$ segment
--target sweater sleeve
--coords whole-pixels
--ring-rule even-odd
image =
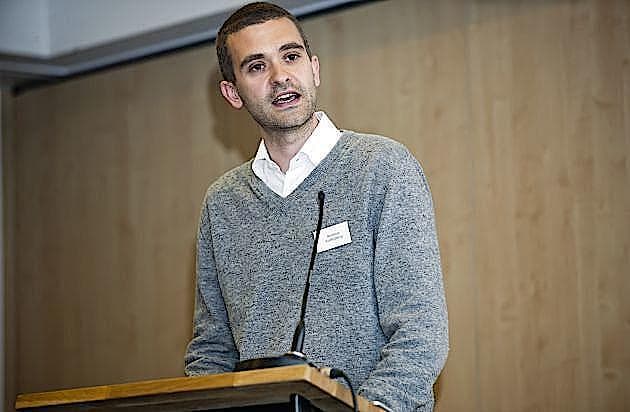
[[[195,306],[193,320],[193,336],[188,346],[185,357],[185,375],[191,376],[232,371],[238,356],[232,336],[228,318],[218,280],[210,229],[210,221],[207,203],[202,211],[200,219],[197,242],[197,273]]]
[[[432,200],[427,181],[419,164],[408,151],[404,150],[403,155],[389,164],[392,172],[383,200],[381,213],[377,224],[374,261],[374,284],[378,303],[379,323],[388,340],[381,350],[380,359],[375,368],[359,389],[359,393],[371,400],[378,400],[396,412],[417,411],[432,411],[434,402],[432,387],[445,363],[448,350],[448,336],[447,315]]]

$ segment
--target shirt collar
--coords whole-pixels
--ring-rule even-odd
[[[299,152],[304,153],[314,165],[318,165],[328,154],[339,140],[341,133],[324,112],[316,112],[315,114],[319,121],[317,126],[310,137],[306,141]]]
[[[296,156],[301,153],[307,156],[310,161],[316,166],[322,161],[335,145],[341,136],[341,131],[337,129],[327,115],[322,110],[314,113],[318,120],[318,124],[312,134],[306,141]],[[272,162],[263,140],[261,139],[254,161],[257,162],[260,160]]]

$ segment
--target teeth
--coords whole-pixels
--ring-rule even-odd
[[[297,98],[297,94],[295,93],[289,93],[287,94],[281,95],[277,97],[274,101],[274,102],[279,103],[286,103],[292,101]]]

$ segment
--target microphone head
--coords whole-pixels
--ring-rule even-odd
[[[325,196],[323,191],[319,191],[318,194],[318,201],[320,204],[321,205],[323,203],[324,199]]]

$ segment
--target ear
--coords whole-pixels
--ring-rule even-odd
[[[319,87],[320,83],[320,77],[319,73],[320,69],[318,57],[316,56],[312,56],[311,60],[312,70],[313,71],[314,83],[316,87]]]
[[[221,94],[230,105],[237,110],[243,108],[243,103],[236,87],[233,83],[224,80],[220,82],[220,86]]]

